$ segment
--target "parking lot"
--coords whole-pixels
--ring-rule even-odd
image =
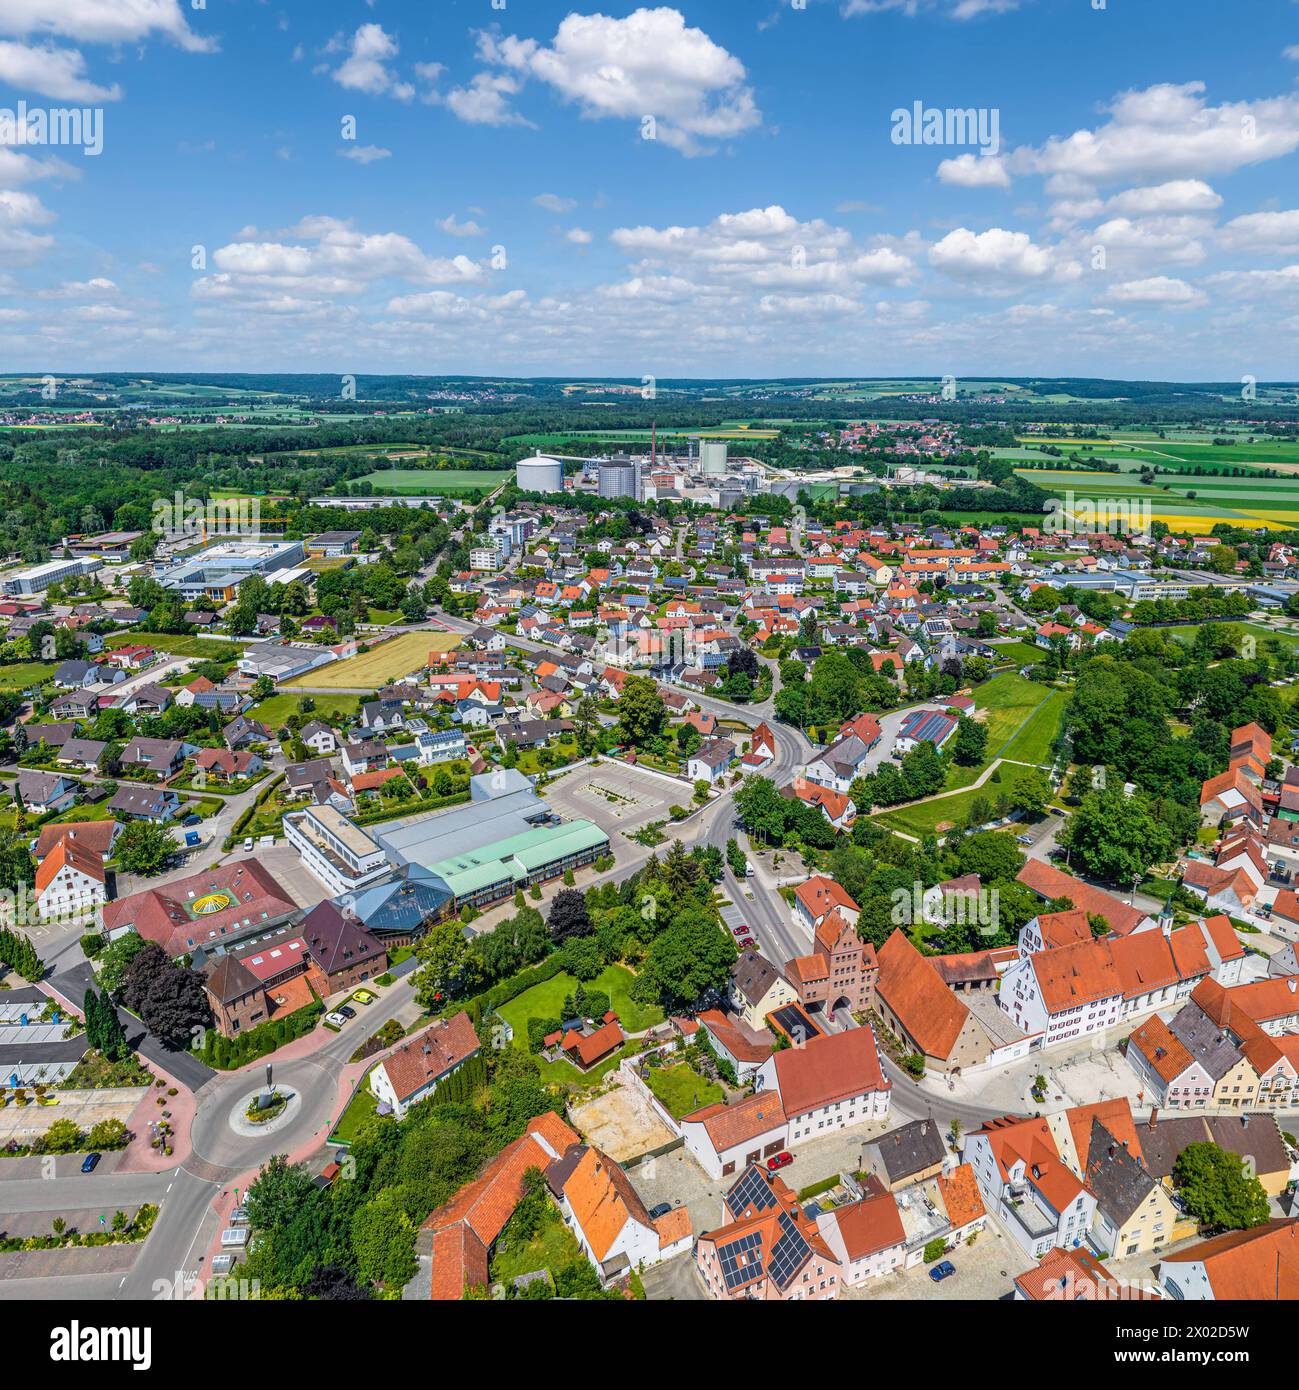
[[[241,840],[235,850],[220,858],[223,865],[255,859],[275,878],[299,907],[312,907],[328,894],[323,885],[304,867],[296,850],[280,839],[272,848],[255,844],[251,852],[244,852]],[[212,866],[215,856],[205,851],[201,856],[191,856],[185,864],[156,877],[140,878],[130,875],[121,875],[118,880],[117,897],[123,897],[146,888],[162,888],[171,883],[198,875]]]
[[[546,800],[566,819],[588,818],[611,836],[632,833],[651,821],[667,820],[672,804],[689,805],[690,789],[684,782],[676,786],[663,776],[624,764],[605,761],[596,766],[584,766],[559,778],[545,789]]]

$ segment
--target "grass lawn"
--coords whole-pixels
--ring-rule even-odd
[[[984,712],[982,721],[988,733],[985,756],[978,765],[971,767],[951,766],[943,790],[952,790],[971,785],[993,761],[1002,756],[1015,756],[1024,761],[1035,761],[1023,753],[1008,754],[1007,750],[1012,743],[1018,748],[1021,734],[1039,718],[1043,718],[1042,732],[1034,738],[1033,747],[1049,734],[1048,743],[1058,725],[1064,698],[1053,702],[1052,697],[1062,693],[1007,671],[973,690],[973,697],[977,708]]]
[[[687,1064],[681,1063],[670,1067],[650,1067],[646,1069],[646,1077],[651,1090],[672,1116],[678,1120],[698,1109],[722,1099],[724,1094],[721,1087],[700,1076]]]
[[[104,821],[114,819],[113,813],[109,809],[109,803],[106,799],[100,803],[76,805],[54,816],[48,823],[62,823],[88,821]]]
[[[594,1086],[619,1065],[623,1058],[635,1052],[636,1043],[628,1043],[595,1067],[585,1072],[566,1061],[540,1062],[539,1071],[543,1083],[551,1084],[585,1090]]]
[[[249,712],[249,717],[260,721],[274,732],[284,725],[289,716],[298,712],[298,705],[303,696],[289,692],[280,692],[268,697],[252,707]],[[315,709],[309,717],[327,720],[333,718],[350,719],[358,712],[361,701],[358,695],[316,695],[309,697],[314,701]]]
[[[330,1142],[351,1142],[356,1136],[362,1123],[376,1113],[378,1101],[364,1082],[346,1108],[329,1137]]]
[[[1282,632],[1257,624],[1231,621],[1225,624],[1212,624],[1213,627],[1228,626],[1238,628],[1255,638],[1257,654],[1265,655],[1269,654],[1269,642],[1275,642],[1281,650],[1292,649],[1299,644],[1299,638],[1292,633]],[[1169,626],[1155,630],[1175,637],[1189,644],[1193,642],[1200,625],[1196,624]]]
[[[1058,735],[1065,705],[1069,697],[1067,691],[1052,689],[1045,700],[1002,748],[1000,756],[1020,762],[1048,766],[1052,760],[1055,741]]]
[[[358,481],[370,483],[376,488],[400,495],[437,495],[476,490],[490,491],[502,483],[514,479],[514,470],[401,469],[393,468],[373,472]]]
[[[21,662],[0,666],[0,690],[9,691],[23,690],[37,685],[53,676],[59,663],[32,662]]]
[[[528,1045],[528,1018],[556,1018],[560,1016],[564,999],[575,990],[578,981],[565,971],[550,980],[540,983],[500,1007],[498,1011],[514,1029],[514,1045],[526,1049]],[[631,1000],[629,990],[634,976],[622,966],[614,965],[605,968],[586,988],[609,994],[612,1009],[618,1014],[625,1032],[638,1032],[663,1021],[663,1012],[657,1005],[643,1006]],[[589,1075],[568,1067],[573,1076],[580,1079]],[[553,1063],[553,1067],[567,1067],[566,1063]]]
[[[375,608],[369,608],[367,615],[367,622],[375,624],[391,625],[399,623],[403,620],[403,614],[397,610],[383,610]]]
[[[507,1283],[522,1275],[544,1269],[554,1272],[584,1258],[573,1235],[556,1209],[548,1204],[540,1231],[528,1241],[513,1233],[508,1223],[497,1243],[490,1263],[489,1276],[492,1282]]]
[[[109,635],[105,640],[105,648],[112,649],[137,644],[149,646],[158,651],[172,655],[204,659],[231,660],[239,658],[244,649],[242,643],[187,635],[129,631]]]
[[[452,650],[465,640],[458,634],[425,631],[403,634],[378,643],[368,652],[326,665],[286,682],[284,688],[290,690],[306,687],[328,690],[375,689],[389,681],[425,670],[430,652]]]
[[[540,760],[541,749],[524,749],[519,752],[517,766],[517,770],[526,775],[532,775],[544,771],[552,771],[556,768],[578,760],[581,756],[576,737],[562,736],[549,746],[549,751],[554,757],[549,768],[545,767]]]
[[[1041,661],[1047,654],[1044,650],[1029,642],[1017,640],[1002,642],[989,642],[997,654],[993,659],[995,663],[1012,662],[1018,665],[1031,665]]]

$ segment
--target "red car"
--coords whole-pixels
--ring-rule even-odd
[[[744,937],[737,944],[740,949],[745,949],[756,948],[756,944],[753,938],[749,937]]]
[[[733,934],[737,937],[747,936],[749,933],[749,927],[746,925],[742,925],[732,928]]]
[[[767,1160],[767,1165],[768,1169],[774,1171],[782,1168],[793,1162],[792,1154],[787,1151],[783,1151],[774,1155]]]

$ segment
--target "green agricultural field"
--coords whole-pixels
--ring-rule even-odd
[[[1052,762],[1055,742],[1059,734],[1065,705],[1069,697],[1066,691],[1053,689],[1042,703],[1002,748],[1000,756],[1016,762],[1047,766]]]
[[[1018,750],[1020,737],[1040,720],[1040,727],[1026,747],[1031,751],[1047,739],[1048,743],[1058,729],[1063,700],[1053,700],[1062,693],[1008,671],[975,688],[972,695],[988,733],[985,756],[982,762],[974,767],[953,766],[949,769],[944,791],[970,785],[996,759],[1009,756],[1032,762],[1027,752],[1008,752],[1013,743]]]
[[[513,470],[488,469],[480,470],[446,469],[394,469],[377,470],[358,480],[375,488],[402,495],[451,494],[476,490],[491,490],[514,478]]]
[[[382,641],[366,652],[328,664],[284,683],[284,690],[314,689],[350,691],[375,689],[388,682],[426,668],[430,652],[453,650],[463,639],[457,634],[421,631],[401,634]]]
[[[247,712],[250,718],[260,721],[273,731],[283,726],[290,715],[297,713],[302,695],[286,691],[277,693],[256,704]],[[319,694],[308,697],[314,701],[315,707],[310,717],[328,720],[335,719],[346,720],[356,716],[362,697],[355,695],[341,695]]]

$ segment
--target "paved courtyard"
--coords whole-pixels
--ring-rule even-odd
[[[929,1265],[923,1264],[873,1280],[858,1288],[843,1290],[844,1299],[867,1301],[997,1300],[1012,1292],[1014,1277],[1033,1267],[1035,1262],[1011,1239],[1000,1231],[994,1222],[989,1222],[987,1228],[978,1234],[974,1244],[958,1246],[946,1256],[956,1268],[956,1274],[940,1282],[929,1279]]]
[[[546,800],[566,819],[586,818],[594,822],[611,837],[634,832],[651,821],[666,820],[673,804],[689,805],[690,789],[684,782],[677,786],[665,777],[625,764],[606,761],[596,766],[586,765],[559,778],[545,789]]]
[[[221,859],[222,864],[227,865],[245,860],[256,860],[275,878],[299,907],[311,907],[329,895],[328,891],[303,865],[297,851],[280,839],[274,847],[255,846],[251,853],[238,848]],[[117,896],[123,897],[146,888],[162,888],[171,883],[198,875],[213,865],[213,856],[206,852],[202,857],[192,859],[186,864],[164,874],[147,878],[125,875],[119,876]]]
[[[709,1177],[684,1147],[647,1161],[628,1170],[628,1177],[648,1208],[664,1202],[688,1207],[695,1236],[724,1223],[722,1199],[739,1174],[715,1181]],[[838,1173],[860,1171],[864,1145],[896,1124],[896,1120],[857,1126],[798,1146],[793,1163],[779,1172],[782,1179],[796,1193]]]

